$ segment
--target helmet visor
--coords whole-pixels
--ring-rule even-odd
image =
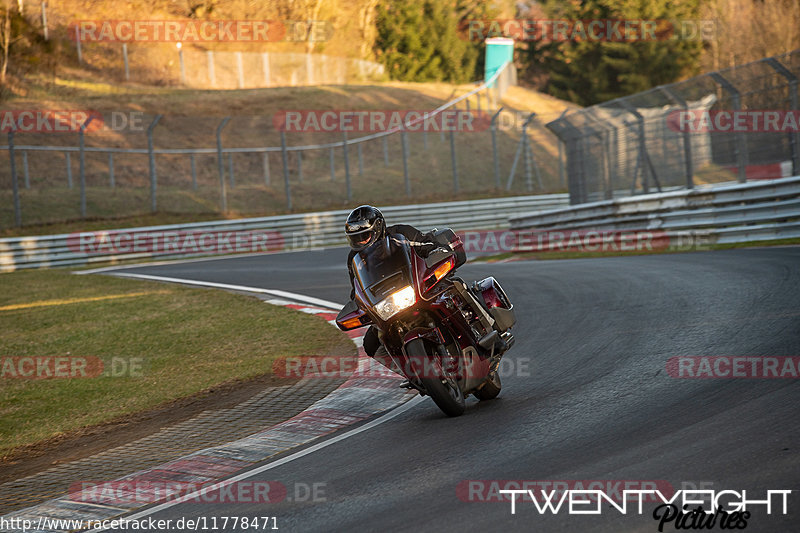
[[[364,231],[347,235],[350,245],[354,249],[358,250],[363,248],[369,244],[373,236],[373,232],[369,230]]]

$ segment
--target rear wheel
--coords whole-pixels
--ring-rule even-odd
[[[500,377],[497,371],[492,373],[491,378],[478,390],[474,392],[475,397],[482,401],[494,399],[499,395],[502,387]]]
[[[406,346],[407,355],[413,359],[422,360],[427,357],[436,357],[437,370],[441,370],[441,376],[426,376],[421,378],[422,384],[428,394],[445,414],[452,417],[459,416],[465,411],[465,398],[453,375],[445,371],[440,364],[441,360],[435,355],[431,356],[425,351],[425,342],[421,339],[416,339]]]

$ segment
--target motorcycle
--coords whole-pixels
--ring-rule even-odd
[[[454,273],[467,261],[462,240],[451,229],[433,230],[430,234],[438,247],[422,259],[402,235],[389,235],[353,257],[354,286],[355,300],[351,300],[339,313],[335,324],[345,331],[373,324],[379,329],[379,336],[385,351],[379,349],[375,359],[385,358],[385,364],[408,379],[405,386],[431,398],[447,416],[459,416],[465,411],[465,397],[472,394],[481,401],[493,399],[499,394],[502,386],[498,370],[501,358],[515,343],[510,330],[516,321],[513,305],[497,281],[491,276],[468,285]]]

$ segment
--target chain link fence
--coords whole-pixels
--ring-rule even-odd
[[[777,178],[800,174],[800,143],[798,123],[798,77],[800,73],[800,49],[786,54],[711,73],[568,113],[546,125],[563,143],[571,205],[674,188],[693,188],[697,184]]]
[[[374,133],[283,131],[275,124],[275,116],[249,115],[224,117],[161,115],[131,112],[95,117],[86,124],[82,118],[68,133],[56,134],[24,129],[6,129],[8,144],[0,149],[0,228],[83,219],[131,216],[154,212],[188,214],[235,215],[339,209],[357,202],[392,203],[485,197],[488,193],[509,194],[565,191],[563,160],[555,137],[543,124],[553,118],[501,108],[501,98],[517,78],[511,63],[491,80],[477,84],[429,113],[430,117],[448,111],[470,112],[482,126],[473,131],[390,128]]]

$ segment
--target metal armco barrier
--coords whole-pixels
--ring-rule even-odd
[[[745,184],[721,185],[705,189],[681,190],[578,205],[573,207],[510,217],[511,230],[532,229],[659,230],[668,232],[699,231],[709,234],[715,243],[730,243],[800,237],[800,176]]]
[[[408,223],[424,229],[450,227],[457,230],[476,229],[492,229],[508,227],[508,216],[540,210],[549,210],[568,205],[568,194],[551,194],[546,195],[500,198],[496,199],[384,207],[382,211],[390,223]],[[280,249],[295,250],[345,244],[343,229],[348,210],[324,212],[160,226],[107,231],[108,233],[147,234],[154,235],[179,232],[204,233],[263,231],[272,232],[282,238]],[[149,258],[168,259],[221,255],[227,252],[187,253],[148,251],[85,252],[73,245],[83,235],[97,234],[101,232],[84,232],[84,233],[8,238],[0,239],[0,273],[22,269],[88,265]]]

